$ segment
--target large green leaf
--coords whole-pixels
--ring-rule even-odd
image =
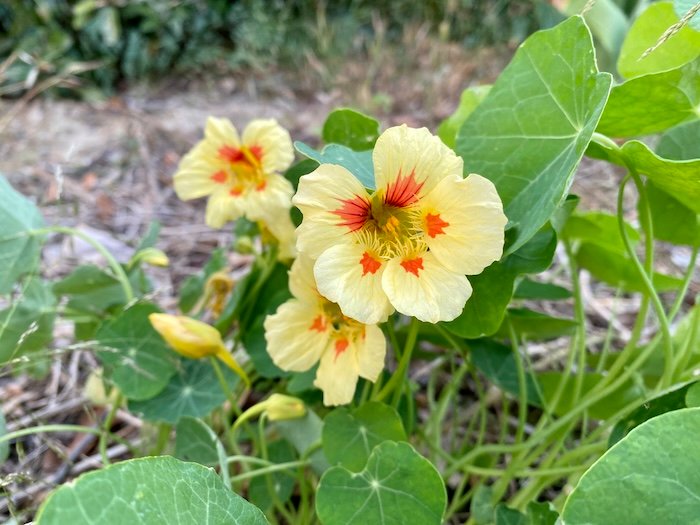
[[[345,146],[337,144],[330,144],[324,147],[321,153],[300,141],[295,141],[294,146],[300,153],[316,161],[321,164],[326,163],[340,165],[348,170],[367,188],[371,190],[377,189],[374,176],[374,168],[372,158],[372,151],[365,151],[357,152]]]
[[[513,295],[513,299],[531,299],[554,300],[561,300],[571,298],[572,294],[568,289],[554,284],[538,282],[527,278],[520,281]]]
[[[611,432],[608,441],[610,447],[615,444],[633,429],[648,420],[670,411],[686,408],[686,395],[692,386],[696,385],[700,385],[700,382],[695,382],[676,387],[670,391],[649,399],[640,400],[640,406],[621,420],[617,422]]]
[[[458,131],[469,116],[483,100],[491,89],[491,85],[483,85],[481,86],[473,86],[466,89],[462,92],[459,105],[454,113],[441,122],[437,130],[437,134],[444,143],[451,148],[454,148]]]
[[[663,158],[655,154],[644,144],[638,141],[631,141],[624,144],[622,151],[639,173],[646,175],[653,184],[678,200],[695,213],[700,213],[700,159],[690,160],[671,160]]]
[[[630,432],[627,436],[609,450],[584,474],[564,505],[561,519],[568,525],[645,525],[672,524],[697,524],[700,513],[700,450],[697,439],[700,434],[700,407],[670,412],[649,420]]]
[[[149,399],[163,390],[175,372],[178,358],[152,326],[148,318],[151,313],[161,312],[158,307],[150,303],[138,303],[125,310],[117,317],[105,323],[98,329],[95,338],[99,344],[98,354],[105,367],[105,376],[114,382],[128,399],[135,400]]]
[[[345,408],[339,408],[328,414],[324,420],[322,439],[324,452],[329,462],[334,465],[338,464],[354,472],[360,471],[366,464],[371,452],[375,446],[386,440],[397,441],[406,441],[406,435],[399,414],[392,408],[384,404],[375,402],[369,402],[352,411]]]
[[[664,72],[645,75],[629,80],[613,88],[599,124],[596,131],[609,136],[618,137],[634,137],[661,132],[694,116],[700,97],[700,58],[679,68]]]
[[[11,291],[15,282],[20,276],[33,270],[38,262],[41,240],[38,236],[32,234],[31,231],[42,227],[44,223],[41,214],[36,206],[20,193],[14,190],[5,177],[0,174],[0,294],[5,294]]]
[[[203,417],[211,413],[213,409],[225,402],[226,397],[213,369],[212,364],[207,360],[181,360],[181,367],[161,392],[154,397],[141,401],[129,401],[129,409],[136,413],[140,413],[145,419],[175,424],[184,416]],[[222,365],[221,369],[231,388],[238,380],[238,376]]]
[[[491,382],[504,391],[516,396],[519,394],[519,383],[516,362],[511,348],[490,339],[481,339],[469,342],[470,354],[474,364]],[[541,406],[541,401],[535,378],[532,374],[526,373],[526,392],[529,403]]]
[[[505,213],[516,232],[508,252],[513,252],[531,238],[549,218],[565,197],[575,170],[588,144],[605,105],[610,87],[611,75],[597,72],[591,36],[583,20],[579,16],[568,19],[554,28],[536,33],[524,42],[509,65],[500,76],[487,96],[469,117],[457,135],[456,152],[464,158],[466,172],[477,172],[493,181],[504,203]]]
[[[562,232],[562,237],[571,240],[595,244],[616,252],[625,253],[625,246],[619,228],[617,216],[606,213],[593,211],[572,215],[568,220]],[[631,243],[636,246],[640,239],[639,233],[629,224],[625,222],[625,231]]]
[[[176,428],[175,455],[178,459],[196,462],[205,465],[216,465],[218,461],[217,443],[218,439],[213,430],[204,422],[200,419],[192,417],[182,417],[178,422]]]
[[[678,200],[659,188],[651,182],[647,182],[647,195],[652,217],[654,234],[655,238],[677,244],[700,245],[700,225],[698,221],[698,214],[684,205]],[[674,127],[663,135],[656,149],[656,153],[661,157],[672,160],[688,160],[700,158],[700,119]]]
[[[112,306],[126,304],[126,298],[123,287],[118,279],[95,265],[84,265],[77,268],[64,278],[54,284],[53,288],[55,295],[66,295],[69,299],[67,306],[70,310],[100,315]]]
[[[521,338],[525,338],[531,340],[546,340],[572,334],[575,330],[577,323],[572,319],[563,318],[550,316],[546,314],[525,308],[510,308],[507,312],[506,318],[496,334],[498,337],[509,338],[509,329],[506,323],[510,322],[516,334]]]
[[[598,279],[611,285],[632,292],[647,292],[646,287],[636,267],[626,254],[591,243],[586,242],[581,245],[576,254],[576,260],[579,265],[587,270]],[[669,291],[679,289],[682,283],[681,279],[656,272],[653,273],[653,282],[657,291]]]
[[[157,524],[180,525],[264,525],[269,524],[262,512],[226,487],[213,470],[195,463],[186,463],[171,457],[163,456],[128,460],[110,466],[104,469],[84,474],[75,481],[64,485],[51,494],[40,508],[37,517],[37,525],[150,525]]]
[[[323,141],[327,144],[338,144],[346,146],[355,151],[362,151],[372,149],[379,135],[379,124],[377,120],[351,109],[336,109],[330,113],[323,126],[322,133]]]
[[[631,78],[646,74],[669,70],[683,65],[700,55],[700,33],[688,27],[684,27],[656,48],[653,52],[642,58],[646,51],[656,45],[662,34],[670,27],[678,22],[680,18],[675,14],[672,2],[659,2],[650,5],[635,21],[626,37],[621,50],[618,65],[618,70],[625,78]]]
[[[446,493],[442,479],[433,465],[414,450],[409,444],[385,441],[374,448],[364,470],[355,474],[342,467],[331,467],[322,477],[317,490],[316,509],[322,525],[361,525],[382,523],[388,525],[412,524],[431,525],[441,525],[446,503]]]
[[[43,349],[53,338],[53,330],[56,313],[56,300],[52,293],[49,284],[31,275],[27,281],[19,298],[11,305],[0,312],[0,364],[13,358],[29,352]]]

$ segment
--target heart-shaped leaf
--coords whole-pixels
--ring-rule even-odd
[[[392,408],[384,404],[375,402],[368,402],[352,412],[345,408],[339,408],[328,414],[324,420],[322,439],[324,453],[330,464],[338,464],[357,473],[365,466],[370,455],[375,446],[386,440],[397,441],[406,441],[406,435],[399,414]]]
[[[32,230],[41,228],[44,223],[41,214],[36,206],[28,199],[14,189],[4,177],[0,174],[0,223],[2,229],[0,233],[0,294],[5,294],[11,291],[15,282],[20,276],[33,270],[37,266],[40,247],[40,238],[32,233]]]
[[[97,524],[128,525],[174,524],[181,525],[267,525],[268,521],[261,511],[226,487],[213,470],[195,463],[186,463],[171,457],[163,456],[127,460],[81,476],[75,481],[62,486],[50,495],[40,508],[37,517],[37,525],[93,525]]]
[[[366,115],[351,109],[338,109],[331,112],[323,125],[322,134],[323,141],[327,144],[337,144],[349,147],[355,151],[363,151],[372,149],[379,135],[379,125],[378,121]]]
[[[364,471],[353,473],[342,467],[331,467],[322,477],[317,490],[316,508],[319,519],[325,525],[362,525],[380,523],[391,525],[414,523],[424,525],[441,525],[446,505],[446,491],[441,477],[433,465],[414,450],[410,444],[385,441],[373,449]]]
[[[696,439],[700,432],[700,407],[669,412],[648,421],[636,428],[609,450],[584,474],[564,505],[561,519],[568,525],[657,525],[663,523],[696,524],[700,513],[700,450]]]
[[[532,237],[547,221],[566,196],[575,170],[589,142],[605,105],[611,84],[611,75],[597,71],[591,35],[582,18],[575,16],[550,29],[538,32],[528,38],[520,47],[512,61],[499,77],[487,96],[468,118],[458,133],[455,151],[464,158],[465,172],[479,173],[493,181],[503,201],[505,213],[515,230],[508,253],[515,251]]]

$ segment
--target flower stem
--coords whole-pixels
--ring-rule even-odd
[[[379,393],[373,398],[377,401],[383,401],[390,393],[394,393],[392,401],[396,407],[402,391],[402,384],[405,379],[406,374],[416,342],[419,325],[416,319],[412,318],[404,348],[402,355],[395,372]]]

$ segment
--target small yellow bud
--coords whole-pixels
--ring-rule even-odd
[[[235,372],[248,384],[251,383],[244,371],[231,355],[225,346],[219,332],[213,327],[205,323],[189,317],[158,313],[149,314],[149,320],[154,328],[173,349],[183,356],[192,359],[214,356],[220,359]]]
[[[265,400],[251,407],[238,417],[233,427],[234,429],[244,422],[260,414],[264,413],[270,421],[282,420],[300,418],[306,414],[306,408],[304,404],[300,399],[290,396],[275,393]]]
[[[136,253],[132,258],[130,265],[132,266],[140,261],[153,266],[166,267],[169,265],[169,260],[166,254],[162,250],[150,247],[142,250]]]
[[[90,373],[83,388],[83,396],[95,406],[103,406],[115,403],[119,396],[119,389],[115,387],[112,387],[109,396],[107,394],[103,378],[103,372],[102,368],[97,368]]]

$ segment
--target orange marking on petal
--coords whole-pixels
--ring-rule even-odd
[[[218,171],[211,176],[211,178],[214,182],[222,184],[226,182],[228,177],[226,173],[223,171]]]
[[[251,154],[259,161],[262,159],[263,153],[263,149],[261,146],[257,145],[253,145],[248,148]]]
[[[316,331],[320,333],[324,332],[327,328],[327,324],[325,319],[323,315],[319,315],[314,319],[313,323],[309,329],[311,331]]]
[[[262,180],[262,181],[258,183],[255,189],[259,192],[264,190],[265,189],[267,185],[267,181],[266,180]]]
[[[219,156],[228,161],[232,163],[241,161],[245,159],[244,153],[238,148],[231,146],[225,145],[220,147],[218,151]]]
[[[338,339],[335,343],[335,358],[336,360],[339,356],[341,354],[346,350],[349,344],[349,343],[347,339]]]
[[[239,187],[234,187],[229,191],[230,195],[236,197],[240,196],[243,192],[243,189]]]
[[[418,194],[425,182],[417,182],[415,175],[415,170],[412,170],[410,174],[406,177],[402,176],[401,170],[394,181],[388,185],[384,199],[385,204],[401,208],[408,206],[414,203],[418,200]]]
[[[370,217],[370,201],[365,197],[357,195],[354,198],[341,200],[340,201],[343,205],[339,208],[331,212],[341,218],[340,226],[347,226],[351,231],[355,231],[361,228],[367,221]]]
[[[378,271],[381,266],[381,262],[370,255],[368,251],[364,251],[362,259],[359,261],[363,268],[363,276],[369,273],[374,274]]]
[[[441,219],[440,214],[431,214],[427,214],[425,219],[426,221],[427,231],[428,235],[432,238],[436,237],[439,234],[445,234],[443,228],[449,226],[449,223]]]
[[[419,271],[424,269],[423,264],[423,260],[420,256],[416,258],[402,261],[400,264],[404,269],[407,273],[411,273],[418,277],[419,275]]]

